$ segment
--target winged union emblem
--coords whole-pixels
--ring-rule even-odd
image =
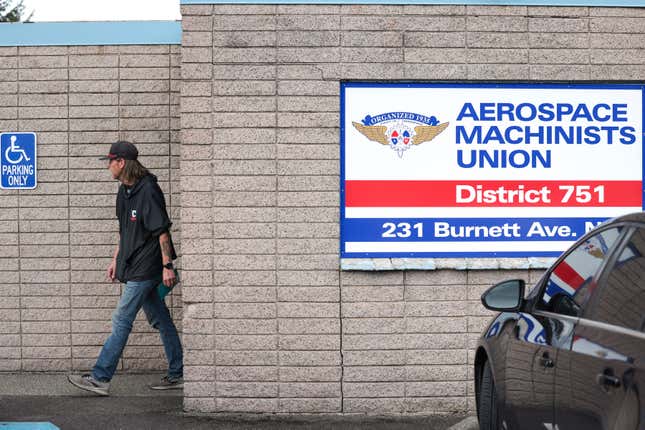
[[[404,112],[391,112],[374,116],[367,115],[360,123],[356,122],[352,122],[353,126],[362,134],[370,140],[377,142],[383,145],[387,145],[398,153],[399,157],[402,157],[404,152],[414,145],[418,145],[433,139],[444,130],[450,123],[440,123],[434,116],[430,117],[414,113]]]

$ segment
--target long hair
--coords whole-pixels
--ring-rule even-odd
[[[124,182],[136,183],[140,179],[150,173],[138,160],[125,160],[125,165],[123,175]]]

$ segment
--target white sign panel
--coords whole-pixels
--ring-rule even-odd
[[[341,258],[445,257],[511,257],[556,256],[587,231],[606,219],[643,209],[643,85],[419,84],[342,83],[341,91]]]

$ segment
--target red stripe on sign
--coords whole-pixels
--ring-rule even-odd
[[[576,291],[583,284],[585,280],[565,261],[561,261],[558,265],[554,270],[555,275],[557,276],[569,286]]]
[[[373,181],[349,180],[345,183],[345,198],[347,207],[585,207],[642,207],[642,181],[457,181]]]

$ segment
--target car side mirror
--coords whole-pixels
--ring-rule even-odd
[[[525,280],[515,279],[517,280],[510,280],[499,283],[488,289],[481,297],[482,303],[484,307],[490,310],[504,312],[512,312],[519,311],[523,302],[525,287]]]

